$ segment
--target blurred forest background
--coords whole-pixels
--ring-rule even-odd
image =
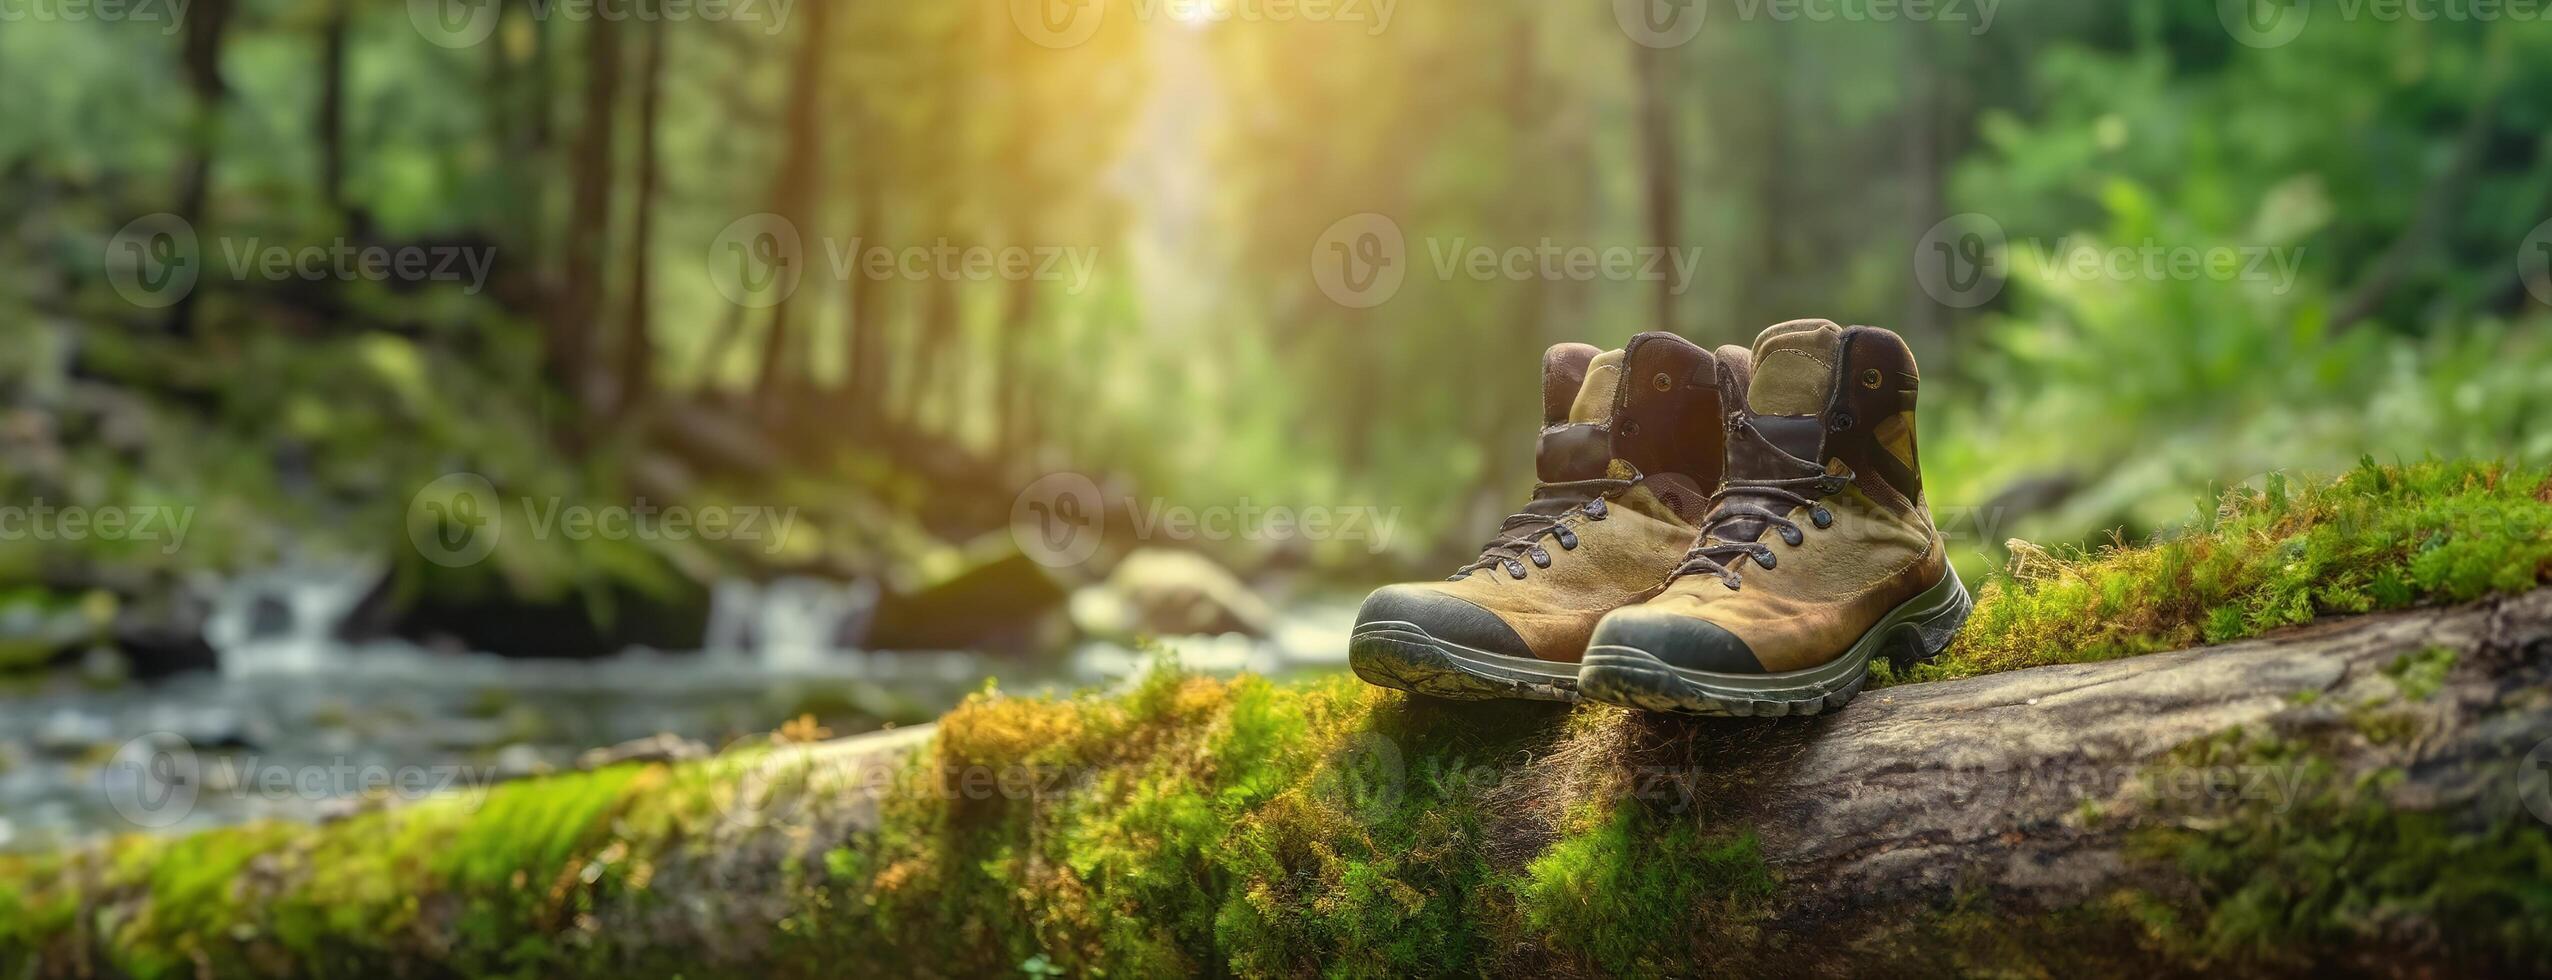
[[[1795,315],[1891,326],[1912,339],[1930,377],[1922,424],[1932,499],[1967,563],[1991,565],[2005,537],[2092,543],[2183,518],[2213,484],[2376,456],[2552,457],[2544,231],[2552,212],[2552,28],[2534,21],[2351,17],[2337,4],[2298,5],[2289,34],[2186,0],[1946,4],[1938,17],[1814,16],[1737,2],[1339,2],[761,0],[709,17],[678,3],[201,0],[79,16],[35,4],[0,34],[0,496],[11,502],[192,508],[185,542],[18,539],[0,546],[0,661],[40,662],[81,645],[25,626],[75,618],[139,648],[189,584],[327,554],[382,561],[379,628],[514,653],[604,652],[632,642],[694,647],[716,583],[789,574],[876,582],[893,598],[876,625],[928,646],[984,641],[946,629],[1049,577],[1096,576],[1138,544],[1195,550],[1273,593],[1443,574],[1530,491],[1536,355],[1547,344],[1670,329],[1718,345]],[[800,508],[786,539],[728,543],[507,534],[485,562],[446,567],[408,543],[419,492],[450,472],[481,473],[510,497]],[[1145,505],[1376,507],[1397,517],[1390,540],[1143,540],[1121,519],[1091,563],[1054,572],[1020,562],[1009,526],[1023,490],[1060,471]],[[1628,276],[1445,274],[1447,250],[1543,245],[1697,255],[1690,288]],[[345,245],[489,257],[485,281],[236,273],[234,251]],[[825,251],[849,242],[1088,259],[1078,276],[834,275]],[[1405,238],[1405,282],[1376,305],[1340,301],[1314,268],[1340,221],[1380,214]],[[180,295],[134,297],[134,221],[155,214],[194,234],[201,277]],[[783,296],[720,270],[778,226],[798,236],[803,279]],[[1924,278],[1935,247],[1987,268],[1990,280]],[[2164,255],[2161,267],[2072,264],[2081,248]],[[2242,258],[2229,274],[2167,261],[2213,249]]]

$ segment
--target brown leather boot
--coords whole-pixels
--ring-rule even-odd
[[[1586,697],[1634,707],[1710,715],[1812,714],[1847,703],[1864,684],[1874,654],[1920,659],[1938,654],[1969,615],[1970,600],[1950,566],[1924,500],[1915,441],[1916,364],[1903,339],[1883,329],[1804,319],[1774,326],[1758,337],[1745,407],[1728,417],[1725,475],[1696,543],[1660,595],[1608,615],[1594,632],[1579,678]]]
[[[1350,663],[1359,676],[1378,685],[1455,699],[1507,697],[1573,701],[1579,660],[1595,624],[1607,611],[1654,595],[1691,545],[1723,457],[1721,391],[1742,392],[1749,353],[1732,345],[1714,354],[1668,333],[1647,333],[1612,353],[1577,343],[1552,347],[1543,361],[1544,421],[1537,458],[1538,487],[1523,512],[1508,518],[1477,558],[1444,582],[1389,586],[1374,593],[1362,607],[1350,644]]]

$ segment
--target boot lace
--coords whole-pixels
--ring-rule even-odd
[[[1551,554],[1537,542],[1544,537],[1554,537],[1563,550],[1575,550],[1580,540],[1564,523],[1571,515],[1583,515],[1589,520],[1604,520],[1609,512],[1608,500],[1639,484],[1644,477],[1636,475],[1628,479],[1597,478],[1585,480],[1539,483],[1524,510],[1507,518],[1500,526],[1498,535],[1482,547],[1481,556],[1448,576],[1448,581],[1460,580],[1481,569],[1501,566],[1513,580],[1527,578],[1526,560],[1539,569],[1551,567]]]
[[[1796,548],[1804,539],[1803,529],[1786,515],[1800,507],[1810,508],[1810,520],[1817,529],[1829,528],[1835,519],[1820,499],[1839,492],[1854,477],[1847,467],[1841,474],[1828,473],[1824,468],[1769,444],[1743,417],[1731,417],[1730,433],[1750,435],[1782,459],[1806,472],[1799,476],[1761,479],[1727,479],[1711,499],[1711,509],[1692,548],[1668,578],[1670,582],[1688,575],[1707,574],[1715,576],[1732,592],[1743,586],[1738,568],[1749,558],[1764,569],[1775,568],[1778,560],[1771,547],[1760,540],[1767,531],[1778,531],[1785,543]]]

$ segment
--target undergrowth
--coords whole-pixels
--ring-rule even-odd
[[[2229,489],[2198,522],[2143,545],[2120,545],[2085,553],[2056,554],[2015,542],[2012,562],[1980,589],[1973,617],[1944,657],[1885,680],[1937,680],[2057,663],[2078,662],[2244,639],[2327,615],[2361,613],[2525,591],[2552,577],[2552,474],[2494,463],[2433,461],[2395,466],[2367,461],[2331,482],[2304,481],[2271,474],[2261,486]]]

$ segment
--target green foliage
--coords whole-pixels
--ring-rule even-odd
[[[1969,626],[1943,658],[1895,679],[1925,680],[2238,640],[2326,615],[2355,613],[2525,591],[2552,575],[2552,480],[2542,471],[2491,463],[2433,461],[2394,467],[2367,461],[2334,481],[2297,483],[2274,475],[2261,487],[2233,487],[2201,521],[2146,545],[2067,554],[2023,548],[2004,572],[1984,585]],[[2423,666],[2405,676],[2404,689],[2431,684],[2442,666]]]

